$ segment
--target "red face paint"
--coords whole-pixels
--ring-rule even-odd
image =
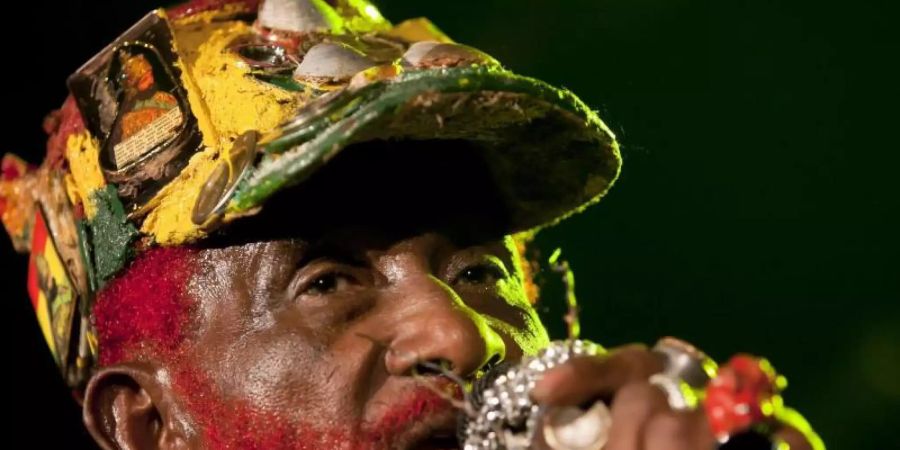
[[[192,272],[192,263],[196,250],[184,247],[150,249],[138,257],[122,276],[110,282],[99,294],[93,311],[100,355],[100,364],[104,366],[149,356],[159,359],[165,359],[164,355],[175,352],[185,337],[185,325],[189,321],[192,302],[186,298],[185,289]]]
[[[186,357],[181,350],[192,315],[193,302],[186,294],[186,288],[192,275],[197,250],[183,247],[151,249],[139,256],[122,276],[112,281],[101,293],[94,308],[94,319],[98,334],[101,365],[106,366],[125,361],[153,358],[170,368],[176,396],[202,434],[206,446],[213,450],[247,449],[254,450],[376,450],[394,448],[399,437],[417,423],[433,415],[451,412],[453,407],[448,401],[424,386],[412,390],[387,407],[378,419],[370,423],[360,423],[359,418],[347,418],[345,423],[328,427],[295,421],[296,411],[270,411],[261,409],[245,401],[230,399],[218,391],[200,367]],[[459,398],[459,393],[447,379],[435,378],[432,387]],[[328,416],[320,411],[310,411],[309,416]]]
[[[442,378],[435,382],[431,382],[431,389],[424,386],[419,387],[410,395],[396,404],[389,407],[386,413],[381,416],[372,426],[363,426],[363,434],[373,445],[369,447],[365,446],[355,447],[360,449],[379,448],[391,448],[394,441],[399,434],[409,429],[417,422],[433,414],[452,411],[454,408],[447,399],[436,394],[432,389],[438,389],[450,396],[459,400],[462,396],[461,389],[448,380]]]
[[[431,415],[451,411],[453,407],[448,401],[425,387],[417,388],[393,405],[376,422],[369,424],[354,424],[349,418],[346,424],[332,427],[324,427],[293,421],[278,412],[260,410],[245,402],[225,400],[198,368],[186,363],[176,370],[174,379],[179,396],[201,430],[207,445],[212,450],[235,450],[239,449],[266,450],[377,450],[395,448],[397,437],[417,422]],[[311,411],[310,416],[321,415],[315,411]]]

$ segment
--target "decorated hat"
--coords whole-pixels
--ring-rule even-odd
[[[0,215],[17,251],[29,254],[28,288],[43,334],[68,383],[79,388],[89,376],[98,355],[91,320],[92,299],[139,253],[154,246],[172,246],[199,242],[234,222],[259,213],[273,195],[303,182],[351,144],[380,140],[462,140],[474,145],[498,188],[511,233],[549,225],[603,197],[618,175],[621,160],[614,136],[593,111],[570,92],[509,71],[489,55],[453,41],[425,18],[392,25],[366,0],[197,0],[171,9],[152,11],[80,68],[67,80],[71,95],[43,124],[50,135],[46,159],[36,167],[8,154],[3,160],[0,178]]]

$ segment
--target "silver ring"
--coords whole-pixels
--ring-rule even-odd
[[[597,401],[586,411],[578,407],[559,407],[548,410],[542,418],[542,430],[544,439],[549,448],[556,450],[601,450],[608,440],[612,421],[611,410],[601,401]]]
[[[715,375],[717,368],[715,362],[704,353],[689,343],[672,337],[667,337],[659,340],[651,350],[661,357],[663,362],[663,371],[650,377],[647,381],[663,390],[672,409],[678,411],[694,410],[698,405],[700,395],[710,381]]]

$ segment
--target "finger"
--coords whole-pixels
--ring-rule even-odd
[[[643,440],[644,444],[641,448],[645,450],[705,450],[715,448],[716,442],[706,422],[705,414],[700,410],[682,412],[668,411],[656,415],[649,420],[643,430]]]
[[[622,347],[602,357],[585,356],[573,358],[565,363],[547,371],[531,392],[532,399],[537,403],[549,405],[577,405],[597,398],[604,395],[611,395],[623,386],[632,381],[645,381],[649,376],[662,370],[662,359],[650,352],[645,346],[636,344]]]
[[[621,388],[616,394],[612,402],[611,412],[612,418],[612,424],[606,450],[638,450],[642,444],[641,433],[646,422],[652,417],[660,413],[669,411],[669,406],[663,392],[658,388],[646,382],[632,382]]]

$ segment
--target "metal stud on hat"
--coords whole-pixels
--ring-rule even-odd
[[[265,0],[258,10],[258,23],[266,28],[302,33],[333,30],[339,28],[340,18],[332,7],[322,0]]]
[[[315,45],[309,49],[294,73],[294,77],[300,79],[318,79],[324,81],[337,81],[350,79],[354,75],[376,64],[360,52],[345,44],[326,42]]]
[[[452,67],[476,64],[487,65],[500,65],[495,59],[483,52],[471,47],[454,43],[445,43],[434,41],[425,41],[412,44],[403,56],[404,63],[417,68],[436,66]]]

